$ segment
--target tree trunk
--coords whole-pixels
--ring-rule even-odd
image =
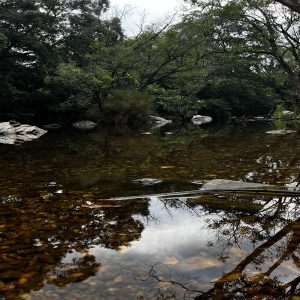
[[[107,99],[107,95],[108,96],[106,92],[100,91],[99,92],[95,94],[95,96],[96,102],[98,106],[101,113],[104,114],[105,110],[105,103]]]

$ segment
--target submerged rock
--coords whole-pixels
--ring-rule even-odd
[[[282,129],[284,130],[274,130],[266,132],[267,134],[280,135],[284,135],[296,133],[296,131],[292,130],[288,130]]]
[[[209,116],[195,115],[191,120],[194,125],[200,125],[212,122],[213,120],[213,118]]]
[[[170,120],[165,119],[157,116],[150,116],[150,121],[153,125],[152,128],[159,128],[171,123],[173,122]]]
[[[50,130],[58,130],[62,128],[63,127],[59,124],[48,124],[41,126],[43,129]]]
[[[150,186],[158,184],[162,182],[162,181],[158,179],[148,178],[142,178],[144,179],[139,179],[131,181],[136,184],[138,184],[144,186]]]
[[[85,120],[87,121],[80,121],[72,124],[73,127],[79,130],[85,131],[92,130],[97,126],[97,123],[91,121]]]
[[[18,144],[40,138],[40,137],[46,133],[47,133],[47,131],[38,127],[25,124],[21,124],[13,120],[12,121],[0,123],[0,143],[7,144]]]
[[[230,180],[220,179],[214,179],[204,184],[201,189],[204,190],[231,190],[238,189],[265,188],[271,187],[271,186],[267,184],[257,183],[243,182]]]

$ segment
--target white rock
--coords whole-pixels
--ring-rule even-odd
[[[213,118],[209,116],[208,116],[197,115],[193,116],[192,120],[191,120],[194,125],[200,125],[212,122],[213,120]]]
[[[267,134],[278,135],[284,135],[296,133],[296,131],[290,130],[274,130],[266,132]]]
[[[294,115],[294,112],[286,110],[285,110],[281,113],[285,116],[289,116]]]
[[[165,119],[157,116],[150,116],[150,122],[154,124],[153,125],[152,128],[154,129],[155,128],[159,128],[171,123],[173,122],[170,120]]]
[[[38,127],[25,124],[20,124],[16,122],[12,121],[10,122],[4,122],[0,123],[0,143],[7,144],[15,144],[33,140],[39,138],[46,133],[48,132]]]

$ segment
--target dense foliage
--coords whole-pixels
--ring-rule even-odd
[[[184,121],[199,113],[208,114],[222,120],[230,116],[253,116],[270,114],[279,103],[286,108],[298,110],[300,105],[300,15],[283,5],[263,0],[217,1],[194,1],[194,9],[184,15],[179,23],[166,25],[159,29],[155,26],[149,26],[133,37],[126,37],[121,26],[121,20],[116,17],[108,18],[106,14],[110,3],[106,0],[1,0],[0,5],[0,120],[15,119],[40,123],[55,122],[66,124],[76,119],[86,117],[111,124],[116,123],[139,124],[151,113]]]

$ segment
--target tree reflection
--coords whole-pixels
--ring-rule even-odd
[[[245,252],[249,252],[249,241],[251,241],[253,250],[245,257],[230,271],[215,281],[212,289],[195,299],[288,299],[293,296],[300,295],[300,278],[299,274],[300,262],[300,217],[299,198],[283,197],[253,197],[242,195],[230,195],[223,201],[224,209],[218,208],[218,202],[208,207],[204,204],[201,209],[211,215],[213,210],[218,211],[217,218],[211,218],[207,219],[208,226],[215,231],[216,243],[221,248],[220,259],[225,262],[233,254],[232,249],[239,249]],[[294,270],[290,274],[278,275],[284,266],[288,266]],[[193,200],[189,200],[190,205],[197,206],[202,202]],[[244,211],[239,208],[240,202],[244,201]]]
[[[299,230],[300,221],[298,220],[285,226],[273,236],[257,248],[249,255],[245,258],[230,272],[226,274],[219,279],[215,281],[214,286],[211,290],[196,299],[205,299],[209,298],[216,299],[242,299],[253,296],[267,297],[270,299],[288,299],[288,296],[293,296],[299,293],[299,289],[298,285],[300,281],[299,275],[286,283],[280,281],[280,279],[272,276],[272,273],[287,260],[291,259],[296,267],[299,268],[298,260],[299,248],[298,250],[300,234]],[[267,258],[270,262],[273,257],[273,263],[263,272],[259,272],[262,268]],[[253,263],[256,267],[253,273],[247,274],[247,267]],[[281,243],[276,247],[272,248],[276,243]],[[268,252],[267,256],[263,253]]]
[[[195,215],[206,219],[207,227],[212,231],[214,239],[208,243],[208,247],[217,247],[219,254],[219,259],[224,263],[237,260],[236,251],[239,250],[242,254],[240,260],[231,271],[227,272],[213,282],[213,287],[206,292],[200,292],[188,283],[179,282],[160,276],[157,268],[161,263],[153,265],[145,279],[153,278],[163,283],[168,282],[173,285],[181,286],[189,294],[189,298],[198,293],[195,299],[292,299],[296,296],[300,296],[300,217],[299,198],[247,194],[226,193],[215,195],[206,195],[196,198],[184,198],[160,199],[170,215],[173,209],[184,209]]]
[[[131,242],[139,239],[144,228],[143,224],[136,216],[140,215],[145,216],[149,214],[147,201],[132,202],[124,201],[121,206],[117,206],[111,201],[109,206],[104,202],[98,201],[99,208],[85,206],[87,200],[80,194],[56,194],[50,193],[45,196],[26,198],[9,196],[0,198],[0,298],[15,299],[21,295],[42,288],[45,282],[60,286],[64,286],[72,282],[78,282],[96,274],[101,266],[89,252],[90,248],[97,245],[117,251],[123,246],[128,246]],[[82,257],[76,258],[69,262],[64,262],[64,258],[71,252],[81,253]]]

